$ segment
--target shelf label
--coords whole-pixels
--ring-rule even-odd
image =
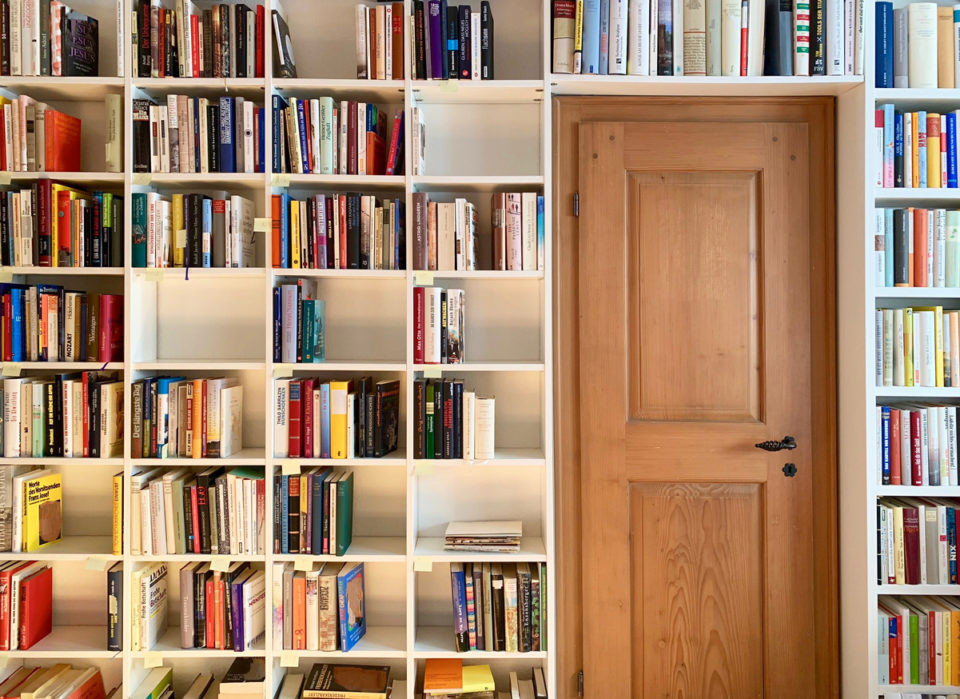
[[[274,366],[275,378],[288,378],[292,377],[293,373],[293,369],[292,365],[288,364],[278,364]]]
[[[281,464],[281,474],[287,476],[296,475],[300,475],[300,466],[298,462],[290,460],[284,460]]]
[[[3,364],[2,373],[3,377],[20,377],[22,370],[22,364],[18,362],[7,362]]]
[[[432,286],[434,282],[434,275],[432,271],[414,271],[414,284],[420,286]]]
[[[444,80],[440,82],[440,91],[448,93],[457,93],[459,85],[459,80]]]
[[[107,560],[106,556],[100,555],[92,555],[87,558],[86,565],[86,570],[97,571],[102,571],[106,569],[107,565]]]
[[[414,558],[414,572],[432,572],[432,557],[420,556]]]
[[[428,476],[433,474],[434,466],[431,460],[419,460],[415,462],[414,469],[415,474],[419,476]]]
[[[275,187],[281,187],[285,188],[290,186],[290,175],[286,173],[274,173],[271,178],[271,185]]]
[[[151,184],[152,178],[151,173],[133,173],[132,184],[142,186],[147,186]]]
[[[281,651],[280,660],[280,666],[290,668],[299,666],[299,659],[297,654],[295,651],[287,650]]]
[[[164,273],[162,268],[149,268],[144,270],[143,277],[146,282],[159,282],[163,280]]]
[[[254,219],[254,226],[253,230],[256,232],[265,232],[263,233],[271,232],[272,228],[272,218],[264,218],[258,217]]]
[[[160,667],[163,663],[163,658],[162,653],[154,651],[149,651],[144,654],[144,667],[148,669]]]
[[[10,185],[12,181],[12,175],[11,171],[0,171],[0,185]]]
[[[297,556],[294,561],[294,570],[308,572],[312,571],[313,567],[313,561],[309,557],[305,556]]]
[[[438,379],[442,377],[442,368],[438,365],[434,366],[428,366],[424,367],[423,372],[423,378],[429,378]]]
[[[7,283],[11,282],[13,277],[13,272],[8,268],[0,268],[0,282]]]
[[[230,565],[230,560],[228,556],[224,555],[214,555],[211,559],[210,567],[212,571],[219,572],[228,572]]]

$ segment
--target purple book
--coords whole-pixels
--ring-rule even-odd
[[[435,79],[447,79],[446,47],[444,39],[446,26],[446,14],[441,0],[429,0],[429,23],[431,69],[431,77]]]
[[[243,603],[243,597],[242,593],[243,579],[248,576],[242,576],[241,580],[231,583],[232,606],[233,636],[233,649],[237,652],[242,652],[245,650],[244,646],[243,611],[242,607]]]
[[[451,563],[450,567],[452,600],[456,646],[457,653],[470,651],[466,605],[466,583],[464,567],[462,563]]]
[[[315,234],[318,240],[319,258],[316,265],[318,269],[325,269],[333,267],[329,262],[332,252],[328,249],[327,228],[326,203],[324,195],[315,195]],[[317,439],[318,435],[314,435],[314,439]]]

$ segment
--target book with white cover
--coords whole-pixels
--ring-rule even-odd
[[[468,537],[472,538],[485,537],[522,537],[522,520],[489,520],[487,521],[457,522],[448,523],[445,533],[445,537]]]
[[[928,2],[919,2],[908,5],[908,43],[909,47],[908,64],[909,88],[938,88],[937,41],[937,4]]]

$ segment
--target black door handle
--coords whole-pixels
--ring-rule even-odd
[[[767,451],[774,452],[786,449],[787,450],[795,449],[797,445],[793,436],[785,436],[782,440],[778,441],[771,440],[758,443],[754,445],[757,448]]]

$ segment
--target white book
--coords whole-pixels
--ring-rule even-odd
[[[367,104],[363,102],[358,102],[357,105],[357,171],[358,176],[367,174],[366,141]]]
[[[441,289],[436,287],[429,287],[424,289],[424,364],[430,364],[441,363],[441,332],[440,323],[441,301]]]
[[[721,76],[740,76],[741,5],[741,0],[721,0]]]
[[[468,391],[464,392],[463,405],[463,447],[462,451],[465,460],[473,460],[475,457],[475,424],[476,396],[475,392]]]
[[[288,444],[289,430],[288,419],[290,379],[276,379],[274,383],[274,407],[273,411],[274,423],[274,456],[280,458],[286,458],[288,454]]]
[[[912,138],[903,138],[904,156],[903,161],[904,165],[904,183],[905,187],[912,188]],[[904,134],[912,133],[912,112],[904,112]]]
[[[243,386],[235,385],[222,390],[220,402],[221,440],[221,457],[228,457],[242,449],[242,420]]]
[[[863,75],[864,51],[864,0],[854,0],[856,21],[855,26],[855,40],[854,75]]]
[[[247,100],[243,102],[242,116],[243,152],[243,172],[248,173],[253,173],[255,168],[254,141],[254,130],[255,118],[254,114],[255,106],[252,101]]]
[[[156,563],[148,568],[141,579],[140,587],[141,601],[141,649],[150,649],[155,645],[167,627],[167,613],[168,609],[167,590],[167,567],[165,563]]]
[[[351,459],[355,458],[355,443],[354,420],[350,417],[354,415],[356,395],[355,393],[347,393],[343,398],[345,399],[347,420],[346,418],[346,458]],[[331,414],[333,410],[335,394],[339,392],[331,390]]]
[[[495,455],[495,398],[478,397],[476,398],[475,439],[475,459],[492,459]]]
[[[23,74],[22,69],[22,41],[21,18],[22,14],[21,10],[24,0],[10,0],[9,5],[9,18],[10,44],[9,48],[10,58],[10,72],[12,76],[19,76]]]
[[[471,26],[471,80],[481,80],[481,33],[482,29],[481,20],[481,14],[478,12],[471,12],[470,18]]]
[[[341,101],[338,116],[339,125],[338,156],[338,174],[349,174],[348,149],[348,101]]]
[[[650,20],[650,0],[631,0],[628,5],[628,74],[633,75],[650,75],[650,52],[649,48],[650,30],[649,24]]]
[[[522,192],[521,197],[522,255],[522,271],[537,271],[537,194],[533,192]]]
[[[305,581],[306,595],[306,601],[305,605],[306,613],[306,649],[310,651],[315,651],[319,650],[319,604],[318,600],[319,588],[319,570],[311,570],[306,572]]]
[[[373,79],[368,64],[367,33],[367,9],[365,5],[357,3],[355,10],[356,14],[355,35],[357,74],[357,79]]]
[[[683,0],[683,59],[684,75],[706,75],[707,42],[707,21],[705,4],[703,0]]]
[[[16,458],[21,456],[21,431],[22,410],[21,401],[23,384],[29,379],[21,378],[8,378],[3,380],[4,444],[4,456],[8,458]]]
[[[608,72],[613,75],[623,75],[627,73],[628,38],[629,28],[629,0],[609,0],[609,11]]]
[[[107,172],[121,172],[123,168],[123,139],[122,96],[115,94],[108,94],[105,99],[107,117],[106,128],[106,155],[105,166]],[[41,171],[45,168],[39,163],[45,162],[45,158],[41,158],[38,147],[38,167]],[[38,139],[38,146],[46,140]],[[45,133],[41,129],[38,133]]]
[[[765,13],[765,0],[749,0],[748,7],[748,21],[747,76],[763,76],[763,60]],[[838,7],[841,15],[836,22],[836,30],[841,38],[841,53],[842,51],[842,0],[828,0]],[[840,74],[842,74],[842,52],[841,57]]]
[[[826,75],[839,76],[844,75],[844,48],[845,44],[844,27],[844,0],[826,0],[825,29]],[[753,26],[751,22],[751,48],[753,44]]]
[[[334,148],[333,114],[334,102],[332,97],[322,97],[316,100],[319,129],[319,157],[317,167],[317,171],[322,174],[333,174]]]
[[[938,88],[937,45],[937,4],[929,2],[915,2],[908,6],[909,55],[908,60],[909,84],[911,88]]]
[[[672,48],[673,60],[673,74],[679,76],[684,76],[684,0],[672,0],[673,34],[673,44]]]
[[[316,173],[321,172],[321,136],[320,107],[319,100],[315,99],[310,99],[305,104],[305,115],[309,117],[309,132],[307,136],[309,140],[312,157],[310,164],[311,172]]]
[[[21,11],[21,66],[22,74],[26,76],[37,76],[40,72],[40,49],[39,45],[40,35],[40,0],[22,0]]]
[[[794,0],[794,75],[804,77],[809,76],[810,72],[811,33],[810,29],[812,21],[811,5],[810,0]]]
[[[392,31],[392,8],[389,4],[383,7],[383,16],[379,17],[380,8],[378,8],[378,22],[382,19],[382,25],[378,27],[378,33],[383,32],[383,43],[384,79],[390,80],[394,78],[393,72]],[[395,76],[401,79],[402,76]]]
[[[244,650],[253,649],[263,639],[265,632],[265,576],[263,571],[255,571],[244,583],[242,587],[242,599],[244,626]]]

